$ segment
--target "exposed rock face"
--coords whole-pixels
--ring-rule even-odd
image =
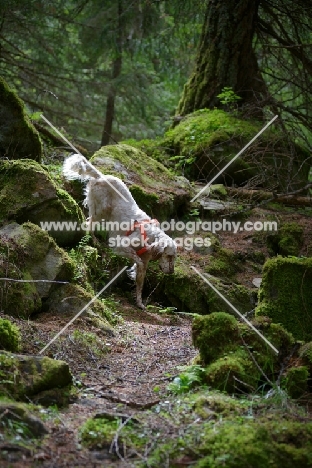
[[[8,220],[13,220],[21,223],[29,221],[40,226],[41,222],[76,222],[79,228],[84,219],[84,215],[79,207],[72,197],[66,192],[58,188],[51,178],[48,172],[39,164],[33,161],[25,160],[17,161],[0,161],[0,224]],[[47,230],[60,246],[68,246],[78,242],[84,234],[82,230],[57,229],[49,228]]]
[[[42,147],[38,132],[34,128],[25,112],[24,106],[23,102],[19,99],[15,92],[11,90],[4,80],[0,76],[0,155],[10,159],[18,159],[27,158],[40,162],[42,154]]]
[[[1,281],[0,286],[1,309],[7,314],[24,317],[28,317],[33,313],[40,310],[42,303],[42,299],[46,299],[56,286],[52,281],[72,281],[74,274],[74,265],[65,251],[59,248],[50,236],[38,227],[30,223],[22,225],[13,223],[0,228],[0,277],[21,280],[23,282]],[[35,279],[39,282],[31,282]]]

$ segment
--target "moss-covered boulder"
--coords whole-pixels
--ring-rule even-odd
[[[207,314],[221,310],[229,310],[223,301],[210,287],[181,257],[176,260],[174,274],[169,276],[161,273],[157,264],[150,264],[147,274],[147,282],[155,291],[153,295],[159,301],[168,303],[182,311],[200,314]],[[200,269],[201,273],[226,297],[242,312],[247,312],[252,308],[253,300],[253,291],[239,284],[230,283],[219,278],[214,277],[206,273]]]
[[[68,388],[72,382],[72,376],[68,365],[65,361],[55,360],[45,356],[32,356],[15,354],[8,352],[0,351],[0,395],[8,396],[14,399],[25,401],[44,391],[56,388]]]
[[[173,215],[182,210],[186,203],[191,197],[191,188],[189,182],[183,177],[176,176],[167,169],[164,165],[148,156],[137,148],[124,144],[104,146],[92,156],[91,162],[100,170],[105,174],[111,174],[120,178],[127,184],[133,196],[141,209],[151,216],[156,217],[161,221]]]
[[[301,365],[302,366],[291,367],[287,370],[283,376],[281,381],[281,385],[287,392],[290,397],[295,399],[299,398],[308,391],[308,387],[309,371],[308,367]]]
[[[42,437],[49,432],[41,420],[33,414],[28,405],[26,404],[8,400],[0,400],[0,409],[1,427],[7,437],[16,435],[15,432],[19,433],[19,436],[22,440]]]
[[[248,120],[240,118],[217,109],[213,110],[203,109],[183,117],[179,124],[167,132],[163,140],[162,145],[178,167],[183,167],[187,176],[194,180],[210,180],[256,135],[263,126],[262,122]],[[290,144],[283,134],[271,126],[233,163],[226,170],[216,181],[229,185],[236,184],[240,185],[253,178],[253,184],[258,186],[276,188],[283,190],[300,188],[306,185],[311,164],[311,156],[308,151],[293,142]]]
[[[213,388],[232,393],[241,390],[249,392],[257,390],[262,380],[275,382],[282,362],[295,350],[294,346],[295,341],[291,334],[284,329],[281,325],[272,323],[269,319],[258,319],[253,321],[253,326],[257,328],[260,332],[278,351],[278,356],[257,333],[246,324],[240,322],[233,316],[223,312],[218,312],[205,316],[198,316],[193,319],[192,338],[194,346],[199,350],[200,356],[199,363],[206,367],[205,382]],[[298,384],[299,379],[290,368],[283,381],[287,389],[298,389],[303,387],[304,383]],[[308,375],[305,375],[305,386],[307,383]],[[295,391],[290,394],[295,395]]]
[[[5,350],[15,352],[19,350],[21,339],[19,328],[9,320],[0,318],[0,350]]]
[[[57,287],[56,281],[71,281],[74,276],[75,268],[73,262],[63,250],[57,246],[54,240],[44,231],[37,226],[27,222],[22,226],[16,223],[12,223],[3,227],[0,231],[0,277],[8,279],[0,282],[0,293],[1,309],[8,315],[27,317],[41,309],[43,299],[47,298],[52,290]]]
[[[263,268],[262,282],[259,291],[259,303],[256,309],[256,314],[259,316],[264,315],[270,317],[274,322],[282,324],[297,340],[308,341],[312,340],[312,296],[311,292],[312,276],[312,258],[288,258],[279,257],[267,260]]]
[[[248,393],[256,391],[258,387],[261,375],[260,370],[255,366],[247,352],[240,349],[239,350],[228,355],[221,357],[207,366],[205,374],[205,382],[212,388],[227,392],[231,394],[243,391]]]
[[[239,342],[239,324],[235,317],[223,312],[216,312],[202,317],[198,316],[194,318],[192,326],[192,340],[195,347],[200,350],[200,354],[202,361],[206,364],[208,364],[222,356],[235,350],[235,348]]]
[[[84,219],[84,215],[79,207],[72,197],[65,191],[57,187],[46,170],[39,164],[34,161],[26,160],[19,160],[17,161],[0,161],[0,224],[12,220],[22,223],[29,221],[42,227],[62,246],[68,246],[76,243],[80,240],[84,233],[80,226]],[[45,226],[41,224],[46,222],[71,223],[69,227],[59,225],[59,229],[52,226]]]
[[[88,304],[92,301],[84,313],[84,319],[90,322],[94,326],[108,334],[113,334],[111,326],[116,320],[114,312],[105,303],[98,299],[93,300],[94,296],[95,295],[88,292],[78,285],[72,284],[67,284],[60,287],[51,293],[45,304],[45,308],[56,316],[66,317],[70,318],[78,313]]]
[[[15,92],[11,90],[5,81],[0,76],[0,156],[10,159],[19,159],[26,158],[35,160],[40,162],[42,155],[42,147],[38,132],[35,129],[25,111],[24,105]]]
[[[269,250],[273,255],[292,256],[298,256],[300,252],[301,248],[303,244],[303,227],[296,223],[292,222],[290,223],[285,223],[279,227],[278,231],[267,236],[267,245]]]

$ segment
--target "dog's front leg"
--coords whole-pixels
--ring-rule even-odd
[[[140,263],[138,262],[136,263],[137,267],[136,276],[136,302],[138,307],[144,310],[146,308],[145,307],[142,301],[142,293],[144,281],[146,273],[147,265],[146,263],[141,261]]]

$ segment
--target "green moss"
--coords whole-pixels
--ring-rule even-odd
[[[308,342],[310,343],[304,343],[306,344],[302,345],[299,351],[299,355],[304,361],[307,365],[312,366],[312,342]]]
[[[74,278],[75,265],[65,252],[56,245],[54,240],[44,231],[37,226],[31,223],[26,223],[22,226],[14,223],[5,227],[0,238],[0,254],[2,254],[3,261],[0,265],[0,275],[3,277],[8,277],[13,279],[22,280],[22,282],[4,281],[0,283],[0,304],[3,310],[8,314],[23,317],[27,317],[41,308],[41,298],[47,296],[52,284],[41,282],[33,282],[33,280],[47,279],[63,281],[69,281]]]
[[[156,160],[161,163],[166,167],[172,166],[169,161],[168,156],[166,153],[166,148],[162,144],[162,139],[157,139],[151,140],[147,139],[139,140],[130,139],[128,140],[120,142],[138,149],[144,153],[151,158]]]
[[[259,121],[242,119],[218,109],[211,110],[207,109],[202,109],[184,117],[177,126],[168,131],[162,141],[162,145],[175,163],[177,168],[182,169],[187,176],[193,180],[206,178],[210,179],[232,159],[238,151],[256,135],[264,124]],[[289,146],[282,133],[270,127],[253,146],[242,156],[229,166],[220,179],[229,185],[233,183],[242,184],[252,177],[264,174],[260,183],[264,186],[278,182],[280,189],[286,190],[290,177],[292,186],[301,187],[306,185],[310,167],[308,151],[295,144],[296,151],[294,156],[293,145]],[[292,171],[289,175],[289,161],[293,162]]]
[[[278,324],[271,323],[270,319],[254,320],[253,324],[268,341],[280,352],[277,356],[270,347],[247,324],[238,322],[232,315],[221,312],[202,317],[198,316],[194,318],[192,329],[193,344],[200,351],[200,358],[196,363],[206,367],[206,374],[205,383],[214,388],[230,392],[242,391],[246,392],[255,391],[262,385],[263,379],[267,382],[276,380],[276,375],[279,371],[281,362],[292,352],[295,341],[291,334]]]
[[[236,273],[242,269],[241,263],[237,258],[236,254],[232,250],[220,247],[216,251],[215,255],[211,256],[210,260],[205,270],[208,274],[214,275],[218,277],[225,277],[229,278],[234,276]]]
[[[215,198],[216,197],[221,199],[225,199],[227,196],[227,191],[224,185],[222,184],[212,184],[214,185],[210,185],[210,191],[211,195]]]
[[[287,370],[286,374],[283,378],[281,382],[281,386],[285,389],[291,398],[300,398],[303,394],[307,392],[308,388],[309,369],[305,366],[300,366],[298,367],[292,367]]]
[[[58,188],[51,178],[48,172],[39,164],[34,161],[28,160],[20,160],[16,161],[4,161],[0,162],[0,223],[6,220],[13,219],[20,223],[28,221],[38,225],[46,221],[65,222],[75,222],[79,225],[84,220],[84,216],[80,208],[71,196],[65,191]],[[49,233],[61,245],[69,245],[76,242],[81,239],[83,232],[75,230],[66,231],[61,229],[57,230],[50,229]]]
[[[9,219],[18,216],[32,205],[33,205],[39,202],[33,195],[36,191],[37,183],[52,183],[48,175],[47,171],[43,169],[41,165],[34,161],[26,159],[27,160],[5,161],[0,161],[0,220]]]
[[[312,258],[287,258],[277,257],[266,262],[263,269],[262,282],[259,291],[259,303],[256,309],[256,314],[268,316],[276,323],[280,323],[299,340],[308,341],[312,339],[312,298],[311,293],[312,271]]]
[[[85,305],[92,301],[86,312],[88,316],[88,321],[92,323],[102,330],[111,333],[111,328],[110,324],[115,324],[118,319],[113,309],[105,302],[107,301],[97,299],[93,301],[94,295],[88,292],[80,286],[75,284],[66,284],[61,286],[50,294],[46,304],[49,308],[49,311],[55,314],[70,315],[74,315],[80,311]]]
[[[104,146],[95,153],[91,160],[104,174],[111,174],[125,180],[133,192],[134,197],[141,208],[140,202],[146,207],[149,215],[155,216],[162,220],[167,218],[185,204],[190,197],[190,187],[187,180],[181,177],[176,176],[162,164],[148,156],[137,148],[124,144]]]
[[[4,80],[0,76],[0,117],[1,137],[0,150],[1,154],[10,159],[15,159],[26,158],[33,159],[40,162],[42,154],[42,147],[39,135],[31,123],[25,111],[24,105],[15,92],[10,89]]]
[[[234,350],[239,339],[239,332],[238,323],[235,317],[223,312],[216,312],[205,316],[194,318],[192,326],[192,340],[194,345],[199,351],[204,364],[208,364],[229,352]]]
[[[190,312],[200,314],[206,314],[217,311],[224,310],[229,310],[222,299],[183,261],[183,259],[178,257],[175,263],[175,270],[173,275],[165,276],[161,273],[156,263],[150,263],[147,273],[147,279],[151,286],[151,288],[155,288],[155,298],[159,290],[159,300],[163,302],[163,294],[170,301],[170,305],[176,307],[181,311]],[[218,290],[232,301],[234,306],[238,307],[240,311],[245,312],[251,310],[252,291],[240,285],[223,281],[221,279],[209,276],[208,278]]]
[[[51,359],[47,357],[37,356],[16,355],[1,350],[0,355],[0,373],[2,378],[0,381],[0,394],[12,397],[19,400],[27,400],[42,391],[57,388],[65,388],[72,383],[72,377],[68,365],[63,361]]]
[[[1,437],[8,443],[14,443],[15,446],[21,446],[22,450],[23,443],[27,442],[29,447],[30,439],[42,437],[48,432],[47,430],[39,418],[34,416],[34,413],[39,416],[39,409],[33,405],[27,405],[23,403],[19,403],[8,399],[0,401],[0,412],[1,416],[0,425]],[[0,451],[5,455],[5,450]]]
[[[9,320],[3,319],[0,318],[0,349],[14,352],[19,350],[21,338],[19,328]]]
[[[132,448],[136,450],[145,446],[147,442],[146,436],[138,430],[132,431],[133,423],[131,420],[119,430],[122,420],[118,416],[109,418],[104,416],[102,417],[89,419],[84,423],[80,429],[79,434],[82,445],[90,449],[100,449],[113,447],[113,453],[115,453],[116,447],[113,442],[118,430],[118,445],[123,452],[123,447],[127,446],[127,454]]]
[[[0,266],[0,277],[17,278],[26,282],[1,281],[0,288],[0,308],[8,315],[23,317],[27,317],[41,308],[41,300],[37,291],[35,283],[31,282],[32,278],[31,274],[25,270],[26,267],[22,265],[23,259],[22,257],[20,261],[15,260],[12,255],[12,259],[9,255]],[[0,251],[2,242],[0,237]],[[11,254],[12,249],[8,250]],[[30,283],[26,281],[30,279]]]
[[[267,236],[267,245],[269,249],[274,255],[293,256],[298,256],[301,248],[303,244],[303,227],[295,223],[284,223],[279,229],[277,233]]]
[[[159,197],[157,194],[153,193],[149,193],[143,190],[140,186],[136,185],[132,185],[131,187],[130,185],[130,191],[135,200],[139,206],[142,210],[148,213],[152,213],[156,211],[157,211],[157,206],[159,203]]]
[[[286,468],[308,468],[312,462],[312,423],[305,425],[299,422],[287,421],[268,421],[234,422],[228,421],[216,431],[210,426],[205,426],[200,450],[202,458],[195,466],[199,468],[207,467],[212,468],[224,467],[229,468],[239,468],[243,466],[257,468],[278,468],[282,466]]]
[[[195,396],[195,400],[193,406],[194,411],[205,420],[212,417],[214,414],[215,418],[234,416],[239,415],[245,413],[248,408],[248,402],[246,405],[246,401],[241,401],[237,399],[231,397],[223,393],[219,393],[219,392],[215,390],[212,392],[207,392],[198,396]]]
[[[258,368],[254,365],[246,351],[240,350],[232,352],[218,359],[209,365],[206,370],[205,382],[213,388],[230,393],[253,392],[258,388],[258,384],[261,374]]]
[[[262,400],[235,399],[218,392],[211,392],[206,389],[197,394],[181,397],[174,402],[170,402],[170,417],[164,407],[163,426],[159,431],[160,435],[149,453],[146,465],[152,468],[163,466],[177,467],[186,462],[191,466],[203,468],[240,468],[244,467],[261,468],[271,467],[276,468],[310,468],[312,461],[312,422],[298,421],[298,412],[293,417],[283,409],[271,408],[272,403]],[[162,413],[157,407],[157,418],[161,417]]]

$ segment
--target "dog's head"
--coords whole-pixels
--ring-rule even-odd
[[[63,167],[63,173],[66,178],[70,180],[75,179],[83,179],[85,178],[86,170],[86,165],[87,161],[84,156],[83,156],[79,154],[74,154],[66,159],[64,162]]]
[[[177,246],[173,239],[169,238],[164,239],[160,239],[159,241],[152,244],[151,247],[152,260],[158,260],[160,268],[163,273],[170,274],[174,273],[174,265],[177,254]]]

